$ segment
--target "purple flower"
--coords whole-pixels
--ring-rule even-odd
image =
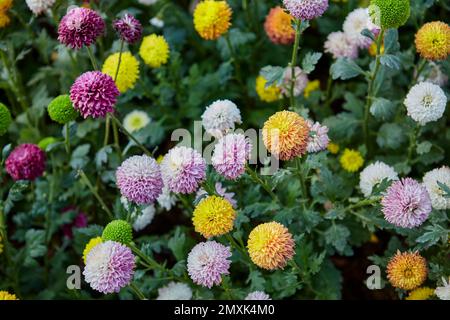
[[[58,30],[58,39],[60,42],[73,49],[79,49],[85,46],[89,46],[94,43],[99,36],[104,33],[106,25],[104,21],[97,12],[87,8],[77,7],[70,10],[61,20]]]
[[[163,182],[159,165],[157,163],[154,159],[145,155],[140,156],[132,156],[123,162],[116,172],[116,183],[120,190],[121,194],[129,200],[134,202],[137,204],[148,204],[152,203],[162,194]]]
[[[91,71],[83,74],[76,79],[70,90],[70,97],[75,109],[77,109],[84,118],[91,116],[92,118],[105,117],[107,113],[114,112],[114,106],[120,93],[112,78],[108,75],[104,74],[99,71]]]
[[[382,210],[387,221],[399,227],[408,228],[413,228],[422,224],[428,217],[432,209],[430,197],[425,187],[413,179],[409,178],[405,178],[398,181],[393,182],[391,186],[387,189],[386,193],[381,202],[382,206]]]
[[[120,289],[128,285],[131,281],[133,277],[135,265],[135,258],[130,248],[117,242],[111,241],[107,241],[97,245],[91,249],[86,258],[86,265],[83,272],[86,281],[93,289],[106,294],[120,291]]]
[[[222,275],[228,275],[231,262],[228,258],[232,256],[230,248],[214,241],[208,241],[197,244],[191,251],[188,256],[187,263],[187,267],[189,275],[194,283],[210,288],[214,285],[219,285],[222,280]]]
[[[328,8],[328,0],[283,0],[283,4],[293,17],[302,20],[311,20],[315,18],[320,17]]]
[[[318,122],[313,123],[311,120],[306,120],[310,130],[309,132],[310,138],[307,147],[307,151],[310,153],[318,152],[326,149],[329,143],[328,131],[328,127],[322,125]]]
[[[86,214],[80,211],[79,211],[76,217],[74,219],[72,222],[64,225],[62,227],[63,232],[66,237],[72,239],[73,237],[73,228],[83,228],[87,227],[88,223],[88,220]],[[63,214],[64,214],[71,211],[78,211],[75,206],[69,206],[62,210]]]
[[[15,181],[20,180],[33,180],[41,176],[45,169],[46,161],[46,157],[44,151],[34,144],[22,144],[18,146],[11,152],[6,160],[6,171]]]
[[[143,28],[139,20],[138,20],[132,15],[126,13],[122,18],[114,21],[113,24],[114,29],[119,33],[121,39],[125,41],[130,44],[135,43],[141,39],[142,33]]]

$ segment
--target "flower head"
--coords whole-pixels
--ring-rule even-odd
[[[255,291],[250,293],[246,296],[245,300],[272,300],[269,295],[262,291]]]
[[[396,171],[390,166],[383,162],[377,161],[375,163],[368,165],[365,169],[361,171],[360,176],[360,181],[359,186],[362,192],[367,199],[372,193],[373,188],[384,180],[395,181],[399,179]]]
[[[432,170],[426,173],[423,178],[423,183],[429,194],[431,199],[432,207],[438,210],[445,210],[450,209],[450,197],[445,197],[444,192],[438,182],[450,188],[450,168],[444,165],[443,167]]]
[[[6,11],[0,11],[0,29],[3,28],[7,27],[10,24],[11,20]]]
[[[297,67],[296,66],[294,71],[295,75],[294,92],[294,96],[298,96],[302,94],[308,83],[308,78],[301,68]],[[281,93],[286,96],[290,96],[290,89],[292,81],[292,68],[290,67],[286,67],[284,71],[283,78],[283,80],[281,88]]]
[[[33,144],[22,144],[18,146],[11,152],[6,160],[6,170],[11,177],[15,180],[34,180],[39,177],[43,175],[45,169],[46,163],[46,156],[44,152],[37,145]]]
[[[409,295],[404,299],[407,300],[427,300],[433,296],[434,294],[434,289],[427,287],[421,287],[416,289],[415,289],[409,293]]]
[[[312,153],[322,151],[326,149],[329,143],[328,131],[328,127],[322,125],[318,122],[313,123],[312,121],[308,120],[307,122],[309,129],[309,139],[308,143],[307,148],[308,153]]]
[[[139,54],[146,64],[152,68],[158,68],[167,63],[169,58],[170,51],[169,46],[167,42],[164,37],[155,34],[151,34],[151,35],[144,37],[139,50]]]
[[[230,248],[214,241],[208,241],[206,242],[202,242],[196,245],[190,252],[187,259],[187,268],[189,275],[194,283],[200,285],[210,288],[214,285],[219,285],[222,281],[222,275],[228,275],[231,262],[228,258],[232,256]]]
[[[111,113],[114,112],[114,106],[120,93],[111,77],[99,71],[91,71],[83,74],[76,79],[70,90],[70,98],[75,109],[79,111],[81,115],[85,118],[90,116],[94,118],[105,117],[107,113]]]
[[[369,8],[369,13],[374,24],[385,29],[395,28],[395,29],[405,24],[410,16],[410,0],[371,0]]]
[[[134,218],[133,229],[138,232],[146,228],[152,221],[155,215],[156,209],[155,211],[155,206],[152,204],[142,209],[142,210],[139,214],[135,214],[131,216]]]
[[[269,38],[273,43],[278,44],[288,45],[293,43],[295,38],[295,31],[292,26],[293,18],[290,14],[286,13],[281,7],[277,6],[277,7],[271,9],[265,20],[264,27],[266,33]]]
[[[196,7],[194,13],[194,27],[201,37],[207,40],[216,40],[223,34],[227,32],[231,24],[232,10],[226,1],[205,0],[200,2]]]
[[[450,277],[447,281],[443,276],[442,278],[443,286],[439,287],[438,286],[435,290],[435,293],[438,298],[442,300],[450,300]]]
[[[120,291],[120,289],[128,285],[131,281],[133,277],[135,265],[135,258],[131,251],[131,249],[126,246],[114,241],[106,241],[99,244],[92,248],[86,258],[86,264],[83,273],[86,282],[90,284],[91,288],[100,292],[107,294]]]
[[[3,300],[18,300],[15,294],[10,294],[9,292],[5,291],[0,291],[0,301]]]
[[[446,23],[439,21],[435,21],[427,23],[421,27],[418,31],[415,36],[415,43],[417,51],[422,58],[429,60],[445,60],[450,53],[450,26]]]
[[[123,121],[123,124],[126,130],[131,133],[139,130],[145,127],[149,124],[151,120],[147,113],[143,111],[138,110],[134,110],[126,115]]]
[[[283,0],[284,5],[293,17],[302,20],[311,20],[318,17],[322,16],[324,12],[328,9],[328,0]]]
[[[170,282],[169,284],[163,287],[158,289],[158,296],[155,300],[191,300],[192,296],[192,291],[190,287],[186,284],[182,283]]]
[[[102,236],[102,240],[105,242],[109,240],[121,243],[126,245],[133,240],[132,229],[131,225],[127,221],[123,220],[113,220],[107,224],[103,231]]]
[[[270,103],[280,99],[281,97],[281,89],[274,84],[269,85],[271,86],[266,86],[267,81],[263,76],[259,75],[256,79],[256,91],[259,97],[262,101]]]
[[[235,124],[240,124],[242,123],[240,111],[236,105],[232,101],[228,100],[217,100],[207,107],[201,117],[202,119],[202,124],[205,129],[207,133],[217,138],[219,138],[229,131],[235,129]]]
[[[0,0],[0,12],[5,12],[11,8],[13,4],[13,0]]]
[[[146,155],[138,156],[137,155],[126,159],[116,171],[116,182],[121,194],[129,200],[138,204],[149,204],[155,201],[162,192],[163,182],[160,167],[153,158]]]
[[[78,116],[78,112],[74,108],[69,95],[60,95],[51,101],[47,109],[50,118],[54,121],[61,124],[66,124],[70,122],[75,120]]]
[[[417,252],[412,253],[410,252],[402,252],[398,251],[390,260],[387,266],[387,274],[389,282],[396,288],[407,290],[411,290],[418,287],[426,280],[428,271],[426,260]]]
[[[136,19],[133,15],[126,13],[123,17],[114,21],[113,24],[114,29],[118,32],[120,38],[130,44],[137,43],[135,42],[139,41],[142,35],[143,28],[139,20]]]
[[[4,135],[7,132],[9,127],[12,122],[12,119],[10,111],[3,103],[0,103],[0,136]]]
[[[320,90],[320,80],[316,80],[318,79],[311,81],[310,80],[307,84],[304,90],[304,96],[305,98],[309,98],[312,92],[319,90]]]
[[[386,193],[381,202],[385,219],[396,226],[406,228],[413,228],[422,224],[428,217],[432,209],[430,197],[425,187],[413,179],[409,178],[406,178],[396,181],[387,189]]]
[[[295,243],[287,228],[278,222],[270,222],[261,224],[254,228],[250,233],[247,246],[251,260],[258,266],[264,269],[270,270],[283,269],[289,260],[293,257],[295,253],[294,249]]]
[[[222,197],[231,203],[231,204],[235,209],[237,206],[237,202],[234,198],[235,193],[231,192],[227,192],[227,188],[223,186],[221,182],[216,182],[215,185],[215,191],[218,195]],[[207,192],[202,188],[201,188],[196,192],[195,202],[200,202],[203,198],[208,196],[208,192]]]
[[[356,172],[361,168],[364,163],[364,160],[360,152],[355,150],[346,148],[343,153],[340,159],[340,163],[342,167],[345,170],[349,172]]]
[[[102,68],[102,72],[108,75],[114,79],[116,75],[118,64],[119,66],[119,57],[120,59],[120,65],[119,69],[115,83],[119,91],[123,93],[134,87],[139,77],[139,63],[137,59],[129,52],[123,52],[121,58],[119,53],[115,53],[111,55],[106,59]]]
[[[86,260],[88,255],[93,248],[97,245],[103,242],[101,237],[94,237],[96,238],[91,238],[87,244],[86,245],[83,251],[83,260],[86,265]]]
[[[329,34],[326,41],[324,45],[325,52],[330,53],[334,59],[343,58],[355,59],[358,55],[358,47],[356,43],[350,38],[348,34],[338,31],[340,32],[333,32]]]
[[[62,229],[65,236],[68,238],[72,239],[73,237],[73,229],[83,228],[87,227],[88,223],[88,219],[87,215],[83,212],[79,211],[76,207],[72,206],[69,206],[64,209],[62,213],[65,214],[74,210],[77,214],[71,222],[66,224],[62,225]]]
[[[357,47],[362,48],[367,48],[371,45],[373,41],[369,38],[360,33],[365,29],[367,29],[373,33],[378,34],[380,30],[375,24],[373,24],[369,15],[369,10],[366,8],[357,8],[348,14],[344,22],[343,26],[343,30],[350,40],[350,42],[355,43]]]
[[[161,194],[157,199],[158,204],[167,211],[170,211],[173,206],[175,205],[177,198],[168,188],[168,187],[164,185],[163,189]]]
[[[26,0],[26,3],[31,11],[36,15],[38,15],[46,11],[51,8],[54,4],[55,2],[55,0]]]
[[[340,149],[340,146],[338,144],[331,142],[330,142],[327,147],[328,151],[332,154],[338,154]]]

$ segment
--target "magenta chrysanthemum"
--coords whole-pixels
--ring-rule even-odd
[[[137,43],[135,42],[139,41],[142,35],[143,28],[139,20],[138,20],[132,15],[127,13],[120,19],[114,21],[113,24],[114,29],[118,32],[120,38],[130,44]]]
[[[214,152],[211,160],[213,165],[217,172],[226,178],[234,180],[241,176],[244,172],[246,163],[250,156],[252,146],[249,139],[242,134],[228,134],[220,139],[214,148]]]
[[[121,194],[129,200],[138,204],[148,204],[152,203],[162,194],[163,182],[159,165],[154,159],[146,155],[140,156],[133,156],[127,159],[117,168],[116,175],[116,182]]]
[[[161,163],[161,170],[164,183],[172,192],[186,194],[194,192],[198,189],[201,182],[205,179],[206,173],[206,162],[196,150],[182,146],[183,147],[175,147],[168,152]]]
[[[283,0],[283,4],[293,17],[302,20],[311,20],[315,18],[320,17],[328,8],[328,0]]]
[[[190,252],[187,259],[187,268],[190,276],[194,283],[210,288],[214,285],[219,285],[222,280],[222,275],[228,275],[231,262],[228,258],[232,256],[230,248],[214,241],[208,241],[197,244]]]
[[[386,193],[381,202],[382,206],[382,210],[387,221],[399,227],[408,228],[413,228],[422,224],[428,217],[432,209],[431,200],[426,188],[418,182],[410,178],[405,178],[398,181],[393,182],[391,186],[387,189]]]
[[[107,294],[120,291],[120,289],[128,285],[131,281],[133,277],[135,265],[135,258],[130,248],[117,242],[111,241],[107,241],[102,243],[101,243],[92,248],[86,258],[86,265],[83,272],[86,282],[95,290]]]
[[[58,39],[60,42],[73,49],[79,49],[85,46],[89,46],[95,42],[98,37],[104,33],[106,25],[104,21],[98,13],[88,8],[77,7],[71,9],[61,20],[58,30]]]
[[[76,79],[70,90],[70,98],[73,104],[74,108],[78,110],[83,117],[86,118],[90,116],[94,118],[105,117],[107,113],[114,112],[114,106],[120,93],[116,85],[111,77],[99,71],[91,71],[83,74]]]
[[[318,122],[313,123],[313,122],[307,119],[307,123],[310,130],[309,133],[309,139],[307,147],[307,151],[310,153],[318,152],[326,149],[329,143],[328,131],[329,131],[328,127],[322,125]]]
[[[44,151],[34,144],[22,144],[18,146],[11,152],[6,160],[6,170],[11,177],[15,180],[33,180],[43,175],[45,168],[46,157]]]

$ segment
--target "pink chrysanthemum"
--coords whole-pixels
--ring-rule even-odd
[[[298,96],[302,94],[307,85],[309,81],[306,73],[304,73],[302,69],[298,67],[295,67],[294,72],[295,76],[294,89],[294,96]],[[286,67],[284,71],[282,84],[281,89],[282,94],[289,97],[292,81],[292,76],[293,72],[291,67]]]
[[[313,122],[307,119],[307,123],[310,130],[308,135],[310,136],[307,147],[307,151],[310,153],[318,152],[326,149],[330,141],[328,135],[328,127],[322,125],[318,122],[313,123]]]
[[[41,176],[45,169],[46,157],[44,151],[34,144],[22,144],[18,146],[11,152],[6,160],[6,170],[11,177],[15,180],[33,180]]]
[[[160,167],[154,159],[146,155],[140,156],[133,156],[125,160],[117,170],[116,173],[116,183],[120,190],[121,194],[129,200],[138,204],[148,204],[152,203],[162,194],[163,184]]]
[[[328,0],[283,0],[283,4],[293,17],[302,20],[311,20],[315,18],[320,17],[328,8]]]
[[[186,194],[194,192],[198,189],[201,182],[205,179],[206,173],[206,162],[196,150],[182,146],[183,147],[175,147],[168,152],[161,163],[161,170],[164,183],[172,192]]]
[[[429,195],[425,187],[413,179],[409,178],[405,178],[398,181],[393,182],[391,186],[387,189],[386,193],[381,202],[382,206],[382,210],[387,221],[399,227],[408,228],[413,228],[422,224],[428,217],[432,209],[431,200]]]
[[[262,291],[255,291],[250,293],[246,296],[245,300],[272,300],[269,295]]]
[[[70,98],[73,104],[74,108],[78,110],[83,117],[86,118],[90,116],[94,118],[105,117],[107,113],[111,113],[114,112],[114,106],[120,93],[116,85],[111,77],[99,71],[91,71],[83,74],[76,79],[70,90]]]
[[[188,256],[187,265],[188,272],[194,283],[210,288],[214,285],[219,285],[222,280],[222,275],[228,275],[231,262],[228,258],[232,256],[230,248],[214,241],[208,241],[197,244],[191,251]]]
[[[73,228],[83,228],[87,227],[88,224],[88,220],[86,214],[82,212],[77,210],[77,208],[73,206],[70,206],[63,209],[62,213],[64,214],[69,212],[71,211],[75,211],[79,213],[75,216],[75,217],[72,222],[69,223],[62,226],[62,228],[64,235],[68,238],[72,239],[73,237]]]
[[[348,35],[343,32],[333,32],[329,34],[325,43],[324,44],[325,52],[332,54],[334,59],[343,58],[356,59],[358,56],[358,47],[356,43]]]
[[[138,20],[132,15],[127,13],[120,19],[114,21],[113,24],[114,29],[118,32],[120,38],[130,44],[136,43],[141,38],[142,34],[143,28],[139,20]]]
[[[71,9],[61,20],[58,30],[58,39],[60,42],[73,49],[79,49],[85,46],[89,46],[93,44],[99,36],[103,34],[106,26],[104,21],[98,13],[90,9],[82,7],[77,7]]]
[[[241,176],[244,172],[246,163],[250,156],[252,146],[249,139],[242,134],[228,134],[219,140],[215,147],[212,159],[212,163],[217,172],[228,179],[234,180]]]
[[[111,241],[105,241],[107,242],[100,243],[91,249],[86,258],[86,265],[83,272],[86,282],[95,290],[107,294],[120,291],[120,289],[128,285],[131,281],[133,277],[135,265],[135,258],[130,248],[117,242]]]

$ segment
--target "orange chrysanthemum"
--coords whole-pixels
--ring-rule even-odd
[[[287,263],[295,254],[295,243],[287,228],[278,222],[271,222],[259,225],[251,231],[248,241],[248,251],[251,259],[257,266],[268,270],[283,269]]]
[[[288,45],[293,43],[295,39],[295,31],[292,25],[293,17],[282,9],[282,8],[278,6],[271,9],[269,13],[266,18],[264,26],[266,33],[271,41],[276,44]]]
[[[445,60],[450,53],[450,26],[444,22],[436,21],[434,22],[427,23],[420,28],[416,34],[415,39],[415,43],[417,51],[423,59],[432,60]]]
[[[12,6],[13,1],[11,0],[0,0],[0,11],[4,13],[5,12],[11,8]]]
[[[218,38],[223,34],[227,32],[231,24],[232,10],[226,1],[205,0],[199,3],[196,7],[194,13],[194,25],[196,30],[203,39],[210,40],[214,40]]]
[[[282,111],[274,114],[265,122],[262,133],[265,146],[272,154],[283,160],[290,160],[296,157],[305,154],[309,138],[309,128],[305,120],[295,112],[287,111]]]
[[[396,254],[389,262],[387,268],[388,279],[394,287],[406,290],[412,290],[418,287],[426,280],[428,271],[426,260],[417,252],[412,253],[408,252],[401,253],[399,250]]]

